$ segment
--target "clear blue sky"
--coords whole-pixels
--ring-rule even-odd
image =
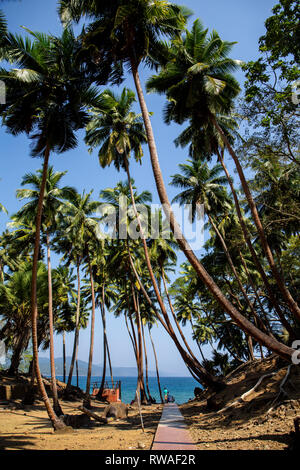
[[[207,28],[217,30],[223,40],[237,41],[231,57],[245,61],[254,60],[258,55],[258,39],[264,32],[264,21],[271,13],[275,0],[212,0],[208,1],[194,0],[185,0],[177,4],[184,4],[195,12],[190,22],[199,17]],[[104,170],[99,167],[96,153],[89,155],[82,139],[83,133],[79,133],[79,144],[77,149],[58,156],[52,154],[51,163],[57,171],[69,171],[63,180],[63,184],[75,186],[78,191],[94,189],[94,198],[97,198],[101,189],[112,187],[120,180],[125,180],[125,173],[117,173],[113,166]],[[0,184],[0,201],[12,215],[21,206],[15,197],[15,191],[19,187],[23,175],[27,172],[36,170],[41,167],[41,160],[30,158],[29,141],[25,136],[13,137],[0,128],[0,153],[1,157]],[[57,12],[57,0],[12,0],[0,2],[0,7],[7,17],[9,30],[15,33],[25,34],[22,25],[32,30],[60,34],[61,27]],[[170,176],[177,172],[178,164],[185,161],[187,154],[186,150],[176,149],[172,141],[178,136],[179,126],[175,125],[167,126],[162,121],[163,98],[155,95],[148,95],[147,99],[149,110],[154,113],[152,120],[160,161],[166,184],[170,182]],[[135,366],[135,360],[125,327],[121,320],[117,320],[108,314],[108,332],[113,365],[120,366]],[[187,370],[176,349],[161,327],[153,327],[153,336],[157,349],[160,369],[173,375],[188,375]],[[159,202],[150,164],[147,148],[146,147],[142,166],[132,163],[132,173],[139,191],[148,190],[153,193],[153,202]],[[102,363],[102,331],[100,325],[100,315],[97,311],[94,359],[93,363]],[[89,327],[80,333],[79,358],[88,361],[89,338]],[[55,339],[56,357],[62,356],[62,341],[60,337]],[[0,231],[4,230],[10,218],[0,213]],[[147,340],[150,369],[155,369],[151,348]],[[72,333],[67,339],[67,354],[71,355],[73,339]],[[128,76],[122,86],[134,89],[132,78]],[[238,72],[237,77],[242,84],[244,79],[243,72]],[[170,200],[175,196],[175,190],[169,187]],[[149,75],[149,71],[142,71],[141,75],[143,80]],[[190,338],[190,329],[186,327],[187,338]],[[184,258],[180,253],[178,261],[183,262]],[[49,353],[42,352],[43,357]]]

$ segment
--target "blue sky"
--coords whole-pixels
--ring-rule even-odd
[[[276,0],[214,0],[206,1],[196,0],[187,0],[175,3],[187,5],[194,13],[189,23],[199,17],[207,28],[217,30],[222,39],[237,42],[232,53],[233,58],[248,61],[258,58],[258,39],[264,32],[264,22],[270,15]],[[63,184],[75,186],[80,191],[94,189],[93,196],[98,198],[100,190],[114,186],[119,180],[125,180],[125,173],[118,173],[113,166],[103,170],[99,165],[96,153],[89,155],[83,141],[84,132],[80,132],[78,136],[79,144],[76,149],[61,155],[52,155],[50,162],[57,171],[69,171],[63,180]],[[0,128],[0,153],[1,157],[0,184],[0,201],[11,214],[20,209],[20,204],[15,197],[15,190],[19,188],[22,177],[26,172],[35,171],[41,167],[41,160],[30,158],[29,140],[24,136],[14,137],[6,133],[4,128]],[[57,0],[12,0],[0,3],[0,7],[4,12],[7,18],[9,30],[15,33],[25,34],[21,26],[25,26],[32,30],[60,34],[61,27],[57,12]],[[153,113],[152,121],[162,170],[167,186],[171,176],[178,171],[178,164],[184,162],[188,156],[186,149],[177,149],[173,143],[179,132],[179,125],[166,126],[162,119],[163,98],[152,94],[146,96],[148,107]],[[107,326],[113,365],[120,366],[135,366],[135,361],[130,342],[124,325],[121,320],[117,320],[108,314]],[[176,349],[161,327],[153,327],[153,336],[157,349],[159,364],[162,371],[179,375],[188,375],[187,370]],[[132,175],[135,180],[138,191],[147,190],[152,191],[154,203],[159,203],[147,149],[145,149],[142,167],[132,161]],[[97,311],[94,363],[102,363],[102,333],[100,325],[100,313]],[[79,358],[86,361],[88,357],[89,339],[89,327],[80,333]],[[0,231],[4,230],[10,218],[0,213]],[[57,357],[62,355],[62,341],[59,336],[55,341]],[[151,346],[147,340],[150,368],[154,370],[154,361],[151,350]],[[72,333],[67,339],[67,354],[71,355],[73,339]],[[127,76],[123,86],[134,89],[133,80]],[[168,187],[169,198],[176,196],[175,188]],[[143,81],[149,76],[148,70],[141,70],[141,77]],[[243,72],[238,72],[236,76],[242,85],[244,78]],[[184,261],[184,256],[178,253],[179,262]],[[186,326],[186,334],[190,339],[190,330]],[[47,351],[42,353],[43,356],[48,355]],[[210,348],[204,348],[208,353]]]

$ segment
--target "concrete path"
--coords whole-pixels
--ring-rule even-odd
[[[177,404],[173,403],[169,403],[164,405],[162,414],[152,446],[152,450],[197,450],[197,448],[193,442],[187,428],[187,426]]]

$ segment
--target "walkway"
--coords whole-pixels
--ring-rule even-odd
[[[162,414],[152,446],[152,450],[197,450],[197,448],[193,442],[189,433],[183,417],[177,404],[173,403],[169,403],[164,405]]]

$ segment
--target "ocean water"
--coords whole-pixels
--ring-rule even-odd
[[[200,384],[191,377],[160,377],[160,382],[162,390],[166,387],[170,394],[174,396],[176,403],[181,404],[187,402],[190,398],[194,398],[194,388],[197,387],[201,388]],[[116,377],[116,380],[121,380],[121,387],[122,401],[125,403],[129,403],[135,398],[135,394],[137,381],[137,377]],[[156,377],[149,377],[149,388],[151,395],[155,398],[157,403],[160,403],[160,396]],[[86,387],[86,376],[79,376],[79,387],[84,391]],[[101,377],[92,377],[91,382],[101,382]],[[72,384],[76,386],[76,376],[73,375]],[[62,380],[63,376],[57,376],[57,379]],[[110,380],[108,376],[106,380]]]

